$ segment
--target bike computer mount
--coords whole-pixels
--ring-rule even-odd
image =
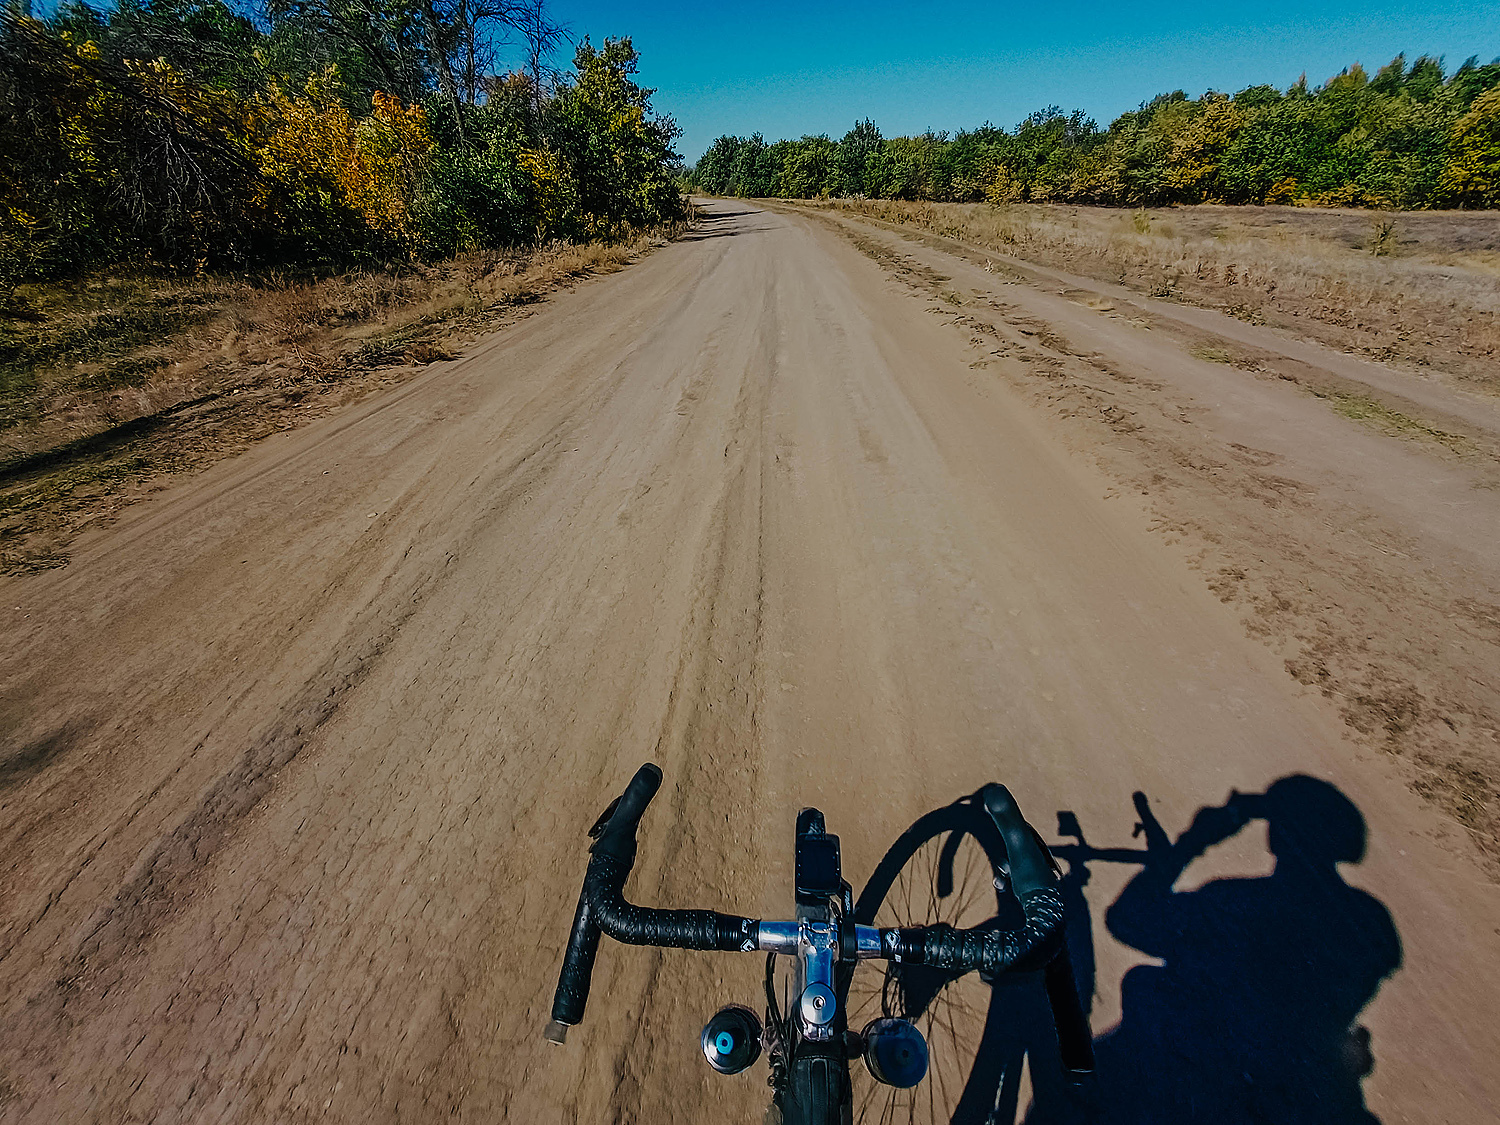
[[[798,814],[795,861],[795,885],[796,901],[799,907],[826,907],[830,899],[840,895],[842,884],[839,838],[826,833],[824,819],[819,809],[809,808]]]

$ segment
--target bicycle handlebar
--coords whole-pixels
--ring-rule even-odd
[[[1021,905],[1025,924],[1018,930],[956,929],[945,923],[899,930],[892,949],[899,960],[916,961],[931,967],[961,971],[977,970],[988,973],[1039,968],[1052,960],[1061,946],[1065,913],[1052,868],[1036,836],[1006,786],[992,783],[982,789],[980,796],[1005,845],[1012,889]]]
[[[658,767],[648,762],[637,771],[600,830],[591,855],[555,996],[547,1037],[555,1042],[564,1042],[567,1027],[581,1021],[586,1007],[600,932],[626,944],[699,950],[752,951],[757,948],[757,924],[754,920],[713,911],[660,909],[631,905],[622,892],[636,859],[638,822],[659,788],[663,777]]]
[[[1013,796],[1004,785],[991,783],[980,792],[987,811],[999,830],[1006,847],[1011,883],[1018,895],[1050,887],[1055,883],[1055,873],[1030,825],[1024,818]]]
[[[601,931],[623,943],[668,948],[732,951],[777,950],[788,940],[782,924],[768,924],[763,944],[760,921],[713,911],[646,908],[629,903],[622,893],[636,857],[638,822],[662,783],[661,770],[650,762],[639,769],[619,799],[594,828],[596,837],[558,983],[546,1037],[561,1044],[568,1026],[581,1022],[587,1003],[593,966]],[[1020,930],[956,930],[948,925],[878,930],[878,944],[861,942],[860,954],[957,971],[979,970],[988,973],[1040,967],[1051,962],[1062,947],[1064,911],[1051,866],[1036,836],[1005,786],[993,784],[984,788],[981,796],[1005,843],[1012,886],[1021,904],[1025,922]]]
[[[637,823],[662,783],[661,769],[648,762],[636,772],[595,845],[583,888],[595,923],[602,932],[625,944],[701,950],[751,951],[756,948],[755,921],[708,910],[678,910],[641,907],[624,900],[623,891],[637,853]]]

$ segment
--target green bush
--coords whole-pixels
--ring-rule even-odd
[[[521,165],[521,153],[529,146],[525,125],[515,106],[493,100],[488,105],[463,108],[468,144],[459,144],[452,115],[428,109],[438,147],[428,171],[419,208],[421,223],[434,251],[447,256],[473,247],[518,245],[532,239],[536,232],[536,199],[531,180]]]
[[[366,259],[440,254],[561,237],[606,239],[682,217],[681,163],[672,146],[679,128],[651,108],[651,91],[634,83],[639,58],[628,37],[578,47],[571,72],[553,75],[545,66],[547,48],[560,36],[534,0],[488,9],[342,0],[273,0],[262,28],[215,0],[138,0],[99,10],[73,0],[47,21],[0,13],[0,297],[22,280],[62,275],[127,259],[187,268],[276,264],[317,270]],[[482,10],[525,35],[532,48],[527,71],[492,76],[476,69],[474,13]]]

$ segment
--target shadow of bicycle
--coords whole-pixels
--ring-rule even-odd
[[[1343,881],[1338,865],[1363,859],[1367,827],[1357,808],[1334,785],[1296,774],[1279,780],[1259,795],[1234,794],[1223,806],[1204,807],[1174,840],[1157,821],[1144,794],[1133,795],[1144,847],[1093,848],[1072,813],[1058,813],[1059,834],[1074,841],[1052,846],[1065,871],[1061,885],[1069,912],[1068,945],[1086,1010],[1096,989],[1092,919],[1084,890],[1097,863],[1126,863],[1139,868],[1103,916],[1108,934],[1162,963],[1131,968],[1121,983],[1122,1016],[1118,1026],[1096,1033],[1097,1075],[1083,1086],[1068,1082],[1058,1059],[1056,1037],[1039,974],[1010,974],[990,983],[977,1048],[959,1094],[932,1102],[927,1119],[960,1123],[1137,1125],[1201,1121],[1221,1125],[1376,1122],[1365,1105],[1362,1084],[1374,1065],[1371,1041],[1357,1017],[1402,959],[1400,939],[1388,912],[1377,899]],[[892,848],[863,891],[855,912],[862,922],[891,907],[893,893],[926,845],[937,849],[928,882],[935,902],[963,894],[954,861],[966,836],[998,863],[1004,850],[976,803],[960,802],[922,817]],[[1214,880],[1191,892],[1174,888],[1193,862],[1255,820],[1265,820],[1275,866],[1270,876]],[[881,987],[884,1005],[919,1017],[955,982],[941,974],[894,967]],[[995,894],[992,926],[1018,925],[1020,911],[1009,894]],[[928,1025],[953,1028],[952,1016]]]

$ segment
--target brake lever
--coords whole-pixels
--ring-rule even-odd
[[[601,837],[620,802],[622,794],[614,798],[588,832],[589,838],[596,840]]]

